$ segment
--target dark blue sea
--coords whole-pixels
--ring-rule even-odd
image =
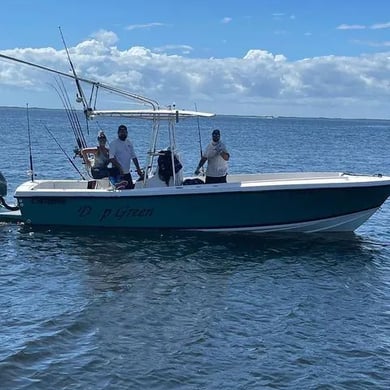
[[[339,389],[390,389],[390,200],[373,217],[353,234],[282,235],[270,236],[206,234],[164,232],[136,233],[127,231],[33,228],[15,224],[0,223],[0,389]],[[231,154],[230,173],[292,171],[335,171],[390,174],[390,121],[376,120],[266,118],[224,116],[211,119],[179,123],[177,139],[186,174],[192,174],[199,160],[200,146],[205,147],[213,128],[219,128]],[[8,180],[7,202],[13,203],[13,192],[18,184],[29,179],[29,134],[36,178],[79,178],[69,159],[73,161],[74,136],[63,111],[34,109],[23,109],[1,108],[0,113],[0,170]],[[150,136],[147,122],[125,122],[142,164]],[[103,127],[110,141],[115,137],[118,122],[107,120],[90,123],[88,141],[94,145],[98,130]]]

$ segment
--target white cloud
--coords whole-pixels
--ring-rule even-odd
[[[337,25],[337,29],[342,30],[357,30],[366,29],[366,26],[362,25],[355,24],[355,25],[342,24],[338,26]]]
[[[295,20],[296,18],[296,16],[294,14],[288,15],[284,13],[279,13],[277,12],[272,14],[272,18],[277,21],[283,21],[287,19],[291,20]]]
[[[353,40],[352,42],[356,44],[364,45],[366,46],[378,48],[385,48],[390,47],[390,41],[383,41],[379,42],[371,41]]]
[[[141,24],[129,25],[124,29],[131,31],[131,30],[140,29],[150,29],[156,27],[163,27],[167,26],[166,24],[158,22],[150,22],[152,23]]]
[[[381,53],[351,57],[330,56],[309,58],[298,61],[290,61],[282,54],[274,54],[264,50],[252,49],[242,58],[189,58],[184,55],[166,53],[177,46],[167,47],[165,51],[140,47],[132,47],[127,50],[121,50],[114,46],[116,36],[104,31],[90,39],[69,48],[73,62],[80,77],[92,79],[156,99],[163,105],[175,101],[179,107],[191,108],[195,101],[201,109],[214,111],[221,114],[226,113],[257,115],[269,114],[278,115],[314,115],[316,111],[321,116],[361,116],[369,106],[376,110],[365,114],[374,117],[389,117],[390,83],[388,76],[390,65],[390,53]],[[12,86],[12,90],[25,94],[36,91],[29,105],[48,107],[60,107],[61,103],[54,93],[50,100],[40,101],[50,90],[47,84],[53,82],[52,74],[29,67],[0,59],[0,90]],[[64,50],[49,48],[33,49],[27,48],[2,51],[3,54],[67,72],[71,71]],[[0,105],[12,105],[10,98],[3,93],[0,97]],[[181,50],[191,50],[190,46],[179,46]],[[21,98],[20,105],[24,104],[25,99]]]
[[[386,22],[388,23],[381,23],[375,24],[369,27],[372,29],[386,29],[390,28],[390,22]]]
[[[369,28],[370,29],[386,29],[390,28],[390,22],[386,22],[388,23],[378,23],[371,25],[368,28],[366,25],[354,24],[351,25],[347,24],[342,24],[336,27],[336,29],[343,30],[360,30]]]
[[[98,41],[99,41],[107,45],[114,45],[116,42],[117,44],[118,39],[117,35],[114,32],[105,30],[102,29],[92,34],[91,36]]]
[[[229,24],[228,23],[232,22],[232,18],[230,17],[224,17],[221,22],[221,23],[225,24]]]
[[[155,51],[159,53],[174,52],[179,52],[183,54],[188,54],[192,52],[193,50],[193,48],[191,46],[187,45],[177,45],[171,44],[169,45],[162,46],[160,47],[154,48],[154,52]]]

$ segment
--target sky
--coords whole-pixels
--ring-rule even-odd
[[[59,30],[61,29],[78,75],[155,99],[163,106],[175,103],[177,107],[221,114],[390,119],[390,1],[386,0],[212,0],[160,1],[105,0],[63,1],[41,0],[2,0],[0,4],[1,19],[0,30],[0,53],[69,73],[70,69]],[[53,86],[53,74],[0,58],[0,106],[25,106],[49,108],[62,108],[62,103]],[[66,84],[70,94],[75,93],[71,85]],[[113,98],[109,104],[115,105]]]

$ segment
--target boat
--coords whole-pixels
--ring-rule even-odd
[[[161,107],[157,101],[93,81],[81,78],[74,74],[65,73],[0,54],[0,57],[40,68],[75,80],[78,92],[77,101],[83,103],[83,111],[88,121],[101,117],[110,117],[129,120],[134,119],[143,119],[150,122],[150,145],[145,153],[144,178],[134,182],[135,187],[131,190],[117,188],[108,178],[94,179],[87,174],[80,179],[66,180],[55,179],[47,180],[36,180],[32,174],[30,180],[18,186],[14,193],[16,203],[13,210],[0,211],[0,221],[13,212],[25,224],[35,226],[53,226],[107,228],[122,228],[134,230],[163,230],[248,233],[301,232],[307,233],[322,232],[350,232],[355,230],[374,214],[390,195],[390,176],[375,174],[371,175],[342,172],[313,172],[232,174],[227,176],[227,183],[205,184],[202,176],[184,177],[182,165],[175,162],[180,156],[176,138],[177,124],[186,119],[210,118],[215,114],[177,109],[175,105]],[[99,89],[105,89],[147,107],[142,109],[98,110],[89,103],[95,100],[92,95]],[[86,147],[80,128],[73,116],[73,110],[65,98],[65,108],[75,128],[75,136],[80,148]],[[159,161],[162,155],[171,160],[168,175],[161,175]],[[91,96],[88,100],[80,86],[81,82],[91,85]]]

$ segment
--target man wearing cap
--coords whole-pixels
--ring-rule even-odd
[[[137,172],[140,177],[143,177],[143,173],[140,167],[132,142],[127,138],[128,134],[127,127],[124,125],[120,125],[118,128],[118,138],[111,142],[109,152],[110,161],[113,165],[119,169],[122,179],[128,182],[126,189],[130,189],[134,188],[134,186],[131,175],[130,170],[130,164],[132,160],[136,168]]]
[[[199,175],[200,170],[207,160],[206,179],[206,184],[217,183],[226,183],[226,180],[228,164],[227,161],[229,160],[230,156],[224,143],[220,139],[220,129],[215,129],[212,133],[212,140],[207,147],[200,160],[194,175]]]

